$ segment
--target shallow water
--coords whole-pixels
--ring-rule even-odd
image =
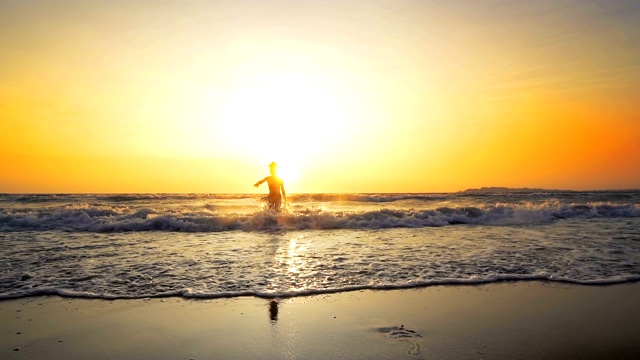
[[[465,195],[455,194],[395,194],[297,195],[286,212],[280,214],[264,211],[260,197],[245,195],[40,195],[31,196],[1,195],[0,204],[0,299],[47,294],[84,297],[127,298],[167,296],[210,297],[251,295],[277,297],[368,288],[400,288],[435,284],[482,283],[506,280],[541,279],[589,284],[607,284],[640,280],[640,214],[637,193],[602,193]]]

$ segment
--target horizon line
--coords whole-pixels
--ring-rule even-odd
[[[526,192],[640,192],[640,188],[630,188],[614,189],[616,188],[579,190],[571,189],[555,189],[537,188],[519,187],[515,188],[507,187],[481,187],[479,188],[468,188],[463,190],[453,191],[434,191],[416,192],[412,191],[404,192],[311,192],[292,192],[288,195],[326,194],[361,194],[365,195],[370,194],[452,194],[470,192],[468,193],[479,192],[511,193]],[[265,193],[249,192],[0,192],[0,195],[118,195],[139,194],[188,195],[198,194],[199,195],[266,195]]]

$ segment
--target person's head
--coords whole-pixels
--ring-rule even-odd
[[[277,170],[277,164],[275,162],[271,162],[269,165],[270,170],[271,174],[275,175]]]

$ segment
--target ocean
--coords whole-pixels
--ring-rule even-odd
[[[272,298],[368,289],[386,289],[419,287],[440,284],[473,284],[503,281],[545,280],[581,284],[613,284],[640,281],[640,191],[553,192],[537,191],[507,192],[476,191],[453,193],[395,194],[292,194],[285,210],[278,214],[266,209],[263,195],[192,194],[4,194],[0,195],[0,299],[47,295],[106,299],[166,297],[207,298],[250,296]]]

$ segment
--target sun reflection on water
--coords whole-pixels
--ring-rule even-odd
[[[275,254],[274,263],[274,270],[285,283],[287,290],[304,290],[310,286],[305,279],[312,273],[313,264],[308,263],[311,259],[308,258],[309,244],[305,240],[303,235],[295,237],[291,237],[288,241],[283,243]]]

